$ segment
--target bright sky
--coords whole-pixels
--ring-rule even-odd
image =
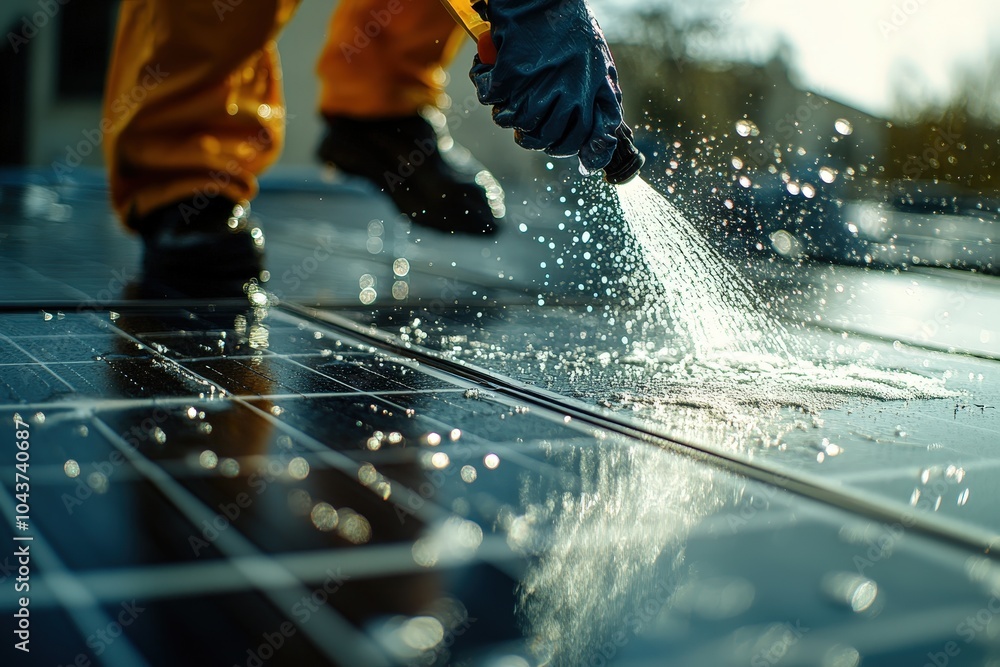
[[[1000,3],[995,0],[728,0],[717,5],[733,9],[733,17],[723,28],[732,31],[733,41],[773,45],[780,36],[791,46],[795,71],[804,86],[877,115],[888,115],[895,91],[904,85],[918,99],[934,99],[946,96],[951,89],[954,73],[962,63],[981,63],[1000,47]],[[599,17],[613,6],[634,6],[633,0],[595,0]]]
[[[816,0],[735,0],[743,9],[739,21],[751,29],[772,30],[786,38],[794,48],[797,72],[807,86],[873,113],[884,114],[890,109],[894,89],[904,83],[918,92],[917,98],[945,96],[951,89],[954,72],[963,63],[982,63],[1000,44],[1000,3],[993,0]]]

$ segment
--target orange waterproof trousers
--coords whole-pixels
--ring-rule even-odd
[[[234,200],[251,199],[257,192],[256,176],[277,159],[283,145],[285,109],[276,40],[282,27],[292,16],[299,0],[122,0],[114,50],[107,79],[101,127],[113,206],[123,220],[144,215],[155,208],[188,197],[220,194]],[[320,77],[319,112],[364,118],[409,115],[438,101],[443,93],[443,69],[460,46],[462,33],[438,0],[341,0],[333,15],[317,68]]]

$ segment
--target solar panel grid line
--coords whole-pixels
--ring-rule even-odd
[[[309,551],[257,556],[237,556],[223,560],[186,562],[132,567],[125,569],[83,571],[72,576],[90,593],[89,598],[100,603],[115,603],[125,598],[151,601],[192,596],[247,591],[247,578],[243,573],[262,566],[261,560],[275,561],[303,582],[320,582],[327,576],[331,566],[331,557],[328,551]],[[339,551],[336,555],[336,571],[346,579],[361,579],[426,572],[427,568],[412,561],[410,544],[380,544]],[[486,536],[476,555],[476,561],[495,565],[513,561],[518,558],[507,545],[506,539],[498,536]],[[34,594],[32,606],[65,608],[84,605],[80,600],[59,600],[54,592],[56,583],[49,584],[47,575],[41,575],[41,592]],[[442,569],[466,566],[470,562],[465,560],[449,561],[445,558],[435,567]],[[257,581],[259,588],[284,589],[280,582]],[[0,609],[14,608],[12,604],[4,602]],[[240,567],[232,567],[239,560]]]
[[[31,358],[35,364],[40,366],[71,390],[75,390],[75,388],[59,375],[52,370],[45,362],[43,362],[15,342],[10,338],[0,333],[0,340],[5,340],[21,352]]]
[[[46,362],[36,361],[26,363],[0,363],[0,368],[8,367],[29,366],[44,366]],[[58,362],[60,366],[78,365],[91,364],[96,363],[93,361],[74,360],[76,361],[66,361]]]
[[[283,613],[292,608],[303,595],[312,595],[304,583],[273,559],[264,557],[250,561],[230,560],[233,556],[264,556],[257,547],[235,529],[219,532],[213,544],[241,574],[246,577],[248,588],[262,593]],[[322,606],[314,612],[324,630],[318,630],[315,624],[290,621],[332,660],[344,659],[347,664],[388,665],[383,653],[368,636],[358,630],[329,606]],[[209,507],[165,472],[156,464],[128,444],[103,421],[97,418],[94,423],[100,433],[112,443],[182,514],[193,525],[199,525],[203,521],[211,521],[215,515]],[[265,586],[258,587],[262,580]]]
[[[565,473],[554,466],[549,465],[534,458],[525,456],[515,448],[496,443],[498,452],[502,449],[507,457],[520,463],[529,470],[546,473],[556,477],[562,477]],[[535,410],[554,423],[562,423],[569,428],[579,431],[583,436],[598,437],[601,430],[573,422],[566,422],[562,419],[563,415],[554,411],[546,411],[536,406]],[[460,386],[480,389],[483,386],[453,375],[449,375],[437,368],[415,363],[415,367],[419,368],[421,372],[431,374]],[[515,409],[521,405],[515,400],[497,395],[483,396],[481,393],[479,398]],[[323,326],[318,322],[310,322],[328,335],[340,338],[348,338],[342,331]],[[478,436],[474,430],[465,430],[463,436],[482,440],[488,442],[488,439]],[[450,430],[451,425],[425,415],[425,419],[430,419],[438,423],[442,428]],[[405,409],[405,406],[395,405],[400,409]],[[291,321],[295,321],[298,317],[292,316]],[[367,345],[363,342],[358,341],[358,345]]]
[[[440,353],[411,344],[386,331],[365,331],[365,327],[341,315],[290,304],[286,307],[293,313],[319,320],[336,332],[343,330],[359,338],[370,337],[375,346],[412,354],[416,360],[454,369],[456,374],[467,375],[470,380],[492,385],[497,393],[525,401],[532,406],[564,413],[592,426],[668,450],[730,472],[796,493],[855,514],[889,522],[905,522],[911,529],[997,558],[994,547],[1000,544],[1000,533],[953,517],[946,520],[931,514],[916,512],[901,501],[894,501],[862,489],[850,488],[816,474],[788,470],[762,462],[743,460],[739,455],[719,449],[707,443],[681,439],[666,432],[662,428],[640,423],[620,413],[612,413],[471,364],[453,362]]]
[[[98,599],[82,584],[77,576],[65,566],[54,547],[37,531],[29,543],[32,564],[37,564],[39,572],[48,581],[53,595],[69,616],[81,637],[88,637],[101,628],[111,627],[114,622],[101,607]],[[123,632],[117,640],[107,645],[107,649],[101,657],[101,662],[108,667],[122,667],[139,666],[148,664],[136,647],[131,642]],[[15,503],[5,488],[0,495],[0,511],[8,525],[13,525],[15,517]],[[121,602],[129,598],[117,597],[116,602]],[[40,638],[36,636],[35,641],[46,641],[44,637]]]
[[[262,394],[255,398],[261,400],[272,401],[306,398],[310,399],[333,398],[361,397],[382,398],[390,398],[396,396],[405,396],[420,394],[433,397],[438,395],[451,393],[456,394],[462,393],[463,389],[420,389],[404,390],[388,390],[373,392],[359,390],[343,392],[311,392],[307,394]]]
[[[90,397],[75,398],[70,401],[51,401],[31,403],[0,403],[0,410],[11,411],[15,410],[36,412],[40,411],[65,409],[74,406],[79,414],[106,411],[147,407],[153,408],[164,407],[203,405],[206,401],[198,397],[188,397],[164,396],[152,398],[139,398],[105,399]],[[305,397],[312,398],[325,398],[363,396],[379,397],[386,396],[420,394],[434,395],[444,393],[461,393],[463,389],[408,389],[371,392],[359,391],[337,392],[318,392],[307,394],[262,394],[254,398],[271,401]]]
[[[9,266],[13,266],[31,276],[34,281],[54,283],[65,289],[68,293],[73,294],[82,300],[86,300],[90,298],[88,294],[68,283],[64,281],[53,278],[33,268],[29,265],[11,258],[9,255],[4,257],[4,263]]]
[[[331,467],[356,479],[361,466],[354,460],[330,448],[324,443],[278,419],[268,411],[261,409],[243,397],[229,393],[227,389],[202,377],[184,366],[176,360],[168,360],[196,379],[213,385],[218,389],[225,391],[229,399],[258,414],[277,428],[295,436],[299,442],[308,446],[327,464]],[[394,480],[388,479],[397,497],[403,495],[397,505],[406,504],[411,513],[419,519],[429,523],[447,517],[451,512],[430,502],[419,493]],[[118,327],[112,327],[123,337],[134,342],[141,343],[141,340]],[[167,359],[160,352],[153,350],[159,359]]]
[[[895,479],[916,479],[924,468],[917,466],[909,466],[890,469],[851,471],[839,474],[837,478],[845,482],[877,481]],[[1000,465],[996,460],[982,459],[962,463],[962,468],[967,474],[972,472],[986,470],[996,470]]]
[[[966,422],[962,424],[962,428],[972,430],[981,431],[990,435],[996,435],[996,429],[977,425]],[[952,424],[954,423],[954,419],[949,420],[948,418],[934,415],[927,414],[926,418],[936,421]]]
[[[794,642],[785,642],[780,664],[800,666],[822,664],[815,662],[829,646],[835,645],[845,637],[852,637],[852,646],[862,655],[871,656],[877,659],[886,648],[901,644],[917,646],[940,641],[942,646],[953,633],[956,619],[974,617],[981,607],[966,605],[948,605],[929,609],[908,609],[894,616],[891,620],[867,621],[863,618],[856,618],[819,628],[803,628]],[[705,646],[698,650],[679,655],[671,664],[690,665],[715,664],[718,646]],[[925,662],[929,656],[921,656],[914,667],[934,662]],[[796,624],[793,620],[786,628],[794,633]],[[764,664],[763,658],[770,657],[765,654],[751,656],[761,658],[758,664]],[[977,664],[966,662],[951,663],[959,665]],[[943,667],[949,662],[940,662]]]
[[[520,463],[525,469],[535,472],[540,472],[554,478],[564,478],[567,474],[558,468],[531,457],[525,456],[515,448],[503,443],[493,443],[487,439],[477,435],[474,431],[463,431],[463,438],[473,441],[491,444],[492,453],[502,453],[508,460]],[[444,422],[433,417],[425,415],[422,417],[432,425],[436,424],[443,433],[451,430],[453,423]],[[404,406],[382,399],[385,403],[402,411],[407,410]],[[316,453],[322,455],[329,451],[328,448],[316,448]],[[260,411],[261,416],[268,419],[274,419],[267,411]],[[362,394],[374,398],[379,398],[385,394]],[[414,497],[409,495],[406,499],[408,501]],[[303,432],[296,430],[299,435]],[[510,407],[515,407],[512,403]]]
[[[246,407],[274,425],[278,429],[294,437],[299,443],[308,448],[322,461],[333,469],[356,479],[363,463],[330,448],[328,444],[280,420],[269,412],[258,407],[250,402],[246,402]],[[406,507],[405,512],[426,523],[432,523],[451,515],[450,511],[438,505],[425,496],[390,477],[384,477],[391,484],[393,503],[400,507]],[[374,490],[369,489],[372,494],[379,497]]]
[[[50,401],[30,403],[16,403],[0,404],[0,410],[17,410],[27,412],[44,412],[50,410],[65,410],[69,418],[82,418],[101,411],[112,411],[125,409],[185,406],[191,405],[192,401],[201,402],[197,397],[177,397],[166,396],[151,398],[122,398],[108,399],[89,397],[83,397],[75,398],[70,401]],[[71,413],[68,408],[74,409]]]

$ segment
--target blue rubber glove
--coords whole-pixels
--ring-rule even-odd
[[[515,141],[524,148],[542,150],[556,157],[578,155],[585,170],[594,171],[608,165],[617,143],[614,133],[622,122],[621,93],[613,60],[602,31],[585,0],[489,0],[487,11],[497,55],[495,65],[485,64],[476,56],[470,75],[476,86],[479,102],[493,106],[493,119],[499,126],[515,128]]]

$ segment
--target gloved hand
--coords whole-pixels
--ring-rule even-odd
[[[585,0],[489,0],[487,11],[497,55],[495,64],[484,64],[477,55],[470,76],[476,86],[479,102],[493,106],[493,119],[499,126],[515,128],[515,142],[528,149],[540,149],[553,156],[579,155],[582,166],[590,172],[608,165],[617,143],[614,133],[622,122],[621,93],[613,60],[602,31]]]

